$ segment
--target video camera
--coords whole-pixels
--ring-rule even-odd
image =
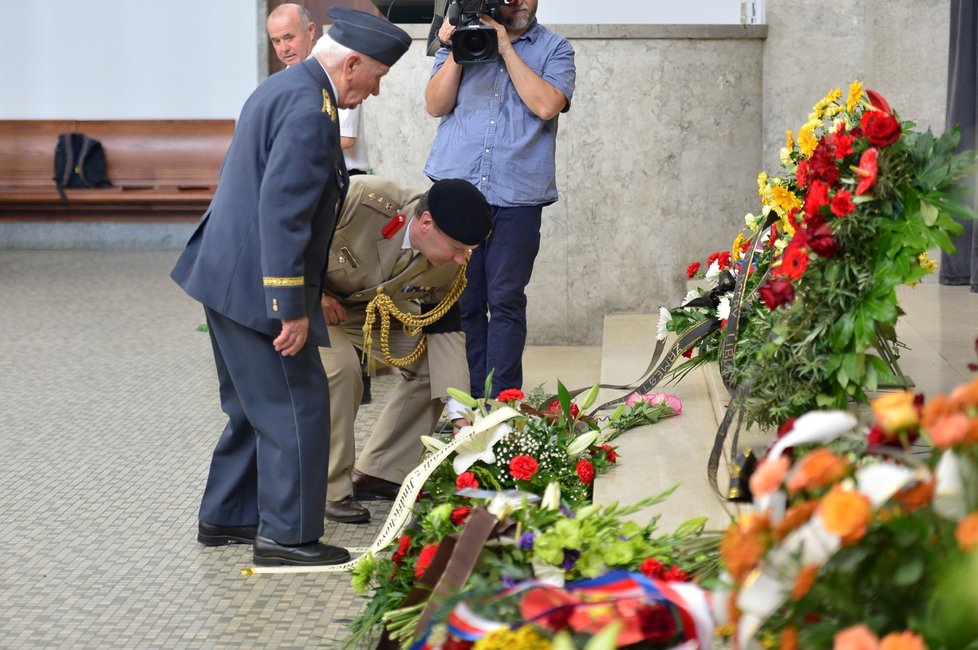
[[[517,4],[520,0],[450,0],[446,13],[447,20],[456,27],[451,43],[454,60],[460,64],[494,62],[498,56],[498,43],[495,29],[478,21],[481,15],[486,14],[499,21],[499,7]]]

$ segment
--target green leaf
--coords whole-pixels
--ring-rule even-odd
[[[922,201],[920,205],[920,212],[926,225],[932,227],[936,224],[939,214],[939,209],[935,206],[929,203]]]
[[[591,637],[585,645],[583,650],[615,650],[617,647],[617,641],[622,625],[621,621],[615,621],[604,627],[598,634]]]
[[[909,586],[918,582],[924,574],[924,562],[918,557],[904,557],[894,573],[894,583],[901,586]]]

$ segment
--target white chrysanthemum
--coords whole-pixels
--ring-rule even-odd
[[[726,320],[729,316],[730,312],[730,298],[726,296],[720,299],[717,308],[717,318],[722,320]]]
[[[670,311],[664,307],[660,307],[659,320],[657,326],[657,340],[664,340],[668,335],[668,331],[667,326],[672,317]]]
[[[701,293],[698,289],[692,289],[687,292],[685,296],[681,302],[681,306],[685,306],[691,301],[700,297]]]
[[[714,260],[710,265],[705,275],[706,279],[717,279],[721,272],[718,260]]]

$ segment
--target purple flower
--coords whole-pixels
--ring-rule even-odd
[[[563,549],[564,557],[561,568],[568,571],[574,567],[581,554],[581,551],[570,549]]]
[[[562,503],[559,508],[562,513],[568,518],[571,519],[575,518],[575,513],[567,506]]]
[[[522,534],[518,544],[518,548],[525,550],[532,550],[534,546],[535,533],[529,531]]]
[[[501,584],[502,588],[507,590],[512,588],[520,583],[520,580],[507,576],[501,576]]]

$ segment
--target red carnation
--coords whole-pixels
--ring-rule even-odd
[[[586,484],[590,484],[593,482],[595,475],[594,467],[591,462],[585,459],[578,460],[576,467],[576,472],[582,483]]]
[[[833,155],[833,147],[820,147],[815,153],[810,160],[811,172],[812,177],[823,181],[830,186],[834,185],[839,177],[839,171],[836,165]]]
[[[407,552],[411,542],[411,537],[406,534],[401,536],[398,543],[398,548],[392,555],[391,559],[394,564],[399,566],[401,563]]]
[[[514,478],[520,480],[530,480],[536,473],[538,469],[538,462],[532,457],[528,455],[519,455],[514,457],[510,460],[509,467],[511,473]]]
[[[806,196],[804,209],[807,216],[811,217],[817,214],[821,207],[827,205],[829,201],[828,197],[829,185],[823,181],[819,180],[814,180],[811,185]]]
[[[688,278],[693,278],[701,266],[701,263],[697,261],[690,264],[687,268],[686,273]]]
[[[793,280],[802,276],[807,268],[808,262],[808,253],[807,249],[800,246],[790,246],[785,250],[780,268],[780,274],[785,276]]]
[[[643,639],[657,647],[670,641],[677,634],[677,628],[674,616],[668,607],[660,604],[643,607],[636,612]]]
[[[804,189],[807,185],[809,180],[809,164],[806,159],[802,159],[798,164],[796,175],[796,180],[799,187]]]
[[[596,447],[604,452],[610,462],[614,465],[617,461],[617,454],[614,448],[607,444],[603,444]]]
[[[861,125],[866,137],[872,146],[883,148],[891,145],[899,139],[901,132],[901,126],[899,122],[892,114],[878,110],[868,110],[863,114]]]
[[[686,582],[690,580],[688,574],[679,567],[674,565],[665,572],[663,579],[667,581],[671,581]]]
[[[472,472],[464,472],[459,474],[456,480],[456,486],[458,490],[468,488],[479,489],[479,484],[475,476]]]
[[[423,547],[420,552],[414,568],[416,578],[421,578],[425,571],[429,566],[434,558],[438,549],[439,543],[432,543]]]
[[[509,388],[501,391],[500,392],[497,397],[498,400],[504,402],[519,401],[525,399],[525,395],[519,388]]]
[[[663,564],[653,557],[649,557],[644,560],[640,568],[641,573],[651,579],[661,579],[665,574],[666,570]]]
[[[851,199],[851,194],[846,190],[840,190],[832,199],[830,207],[832,213],[839,217],[845,216],[853,212],[855,207]]]
[[[831,228],[826,224],[822,223],[810,231],[808,238],[808,246],[819,256],[825,258],[830,258],[835,256],[839,249],[839,245],[835,240]]]
[[[852,145],[854,140],[853,136],[848,134],[844,131],[844,127],[840,127],[840,131],[835,138],[835,147],[834,151],[836,159],[841,160],[853,153],[853,149]]]
[[[791,303],[794,298],[794,291],[793,287],[789,281],[779,278],[770,280],[758,289],[758,293],[768,309],[773,310],[780,306]]]
[[[471,512],[472,508],[469,506],[464,505],[458,507],[453,510],[450,516],[450,519],[453,524],[459,525],[465,522]]]
[[[558,399],[553,399],[547,406],[544,412],[546,415],[559,416],[563,413],[562,408]],[[576,419],[579,414],[580,410],[577,404],[570,402],[570,412],[572,418]]]
[[[857,187],[856,194],[861,195],[868,191],[876,183],[878,170],[877,166],[878,150],[874,148],[870,148],[861,155],[858,167],[853,167],[852,169],[860,180]]]

